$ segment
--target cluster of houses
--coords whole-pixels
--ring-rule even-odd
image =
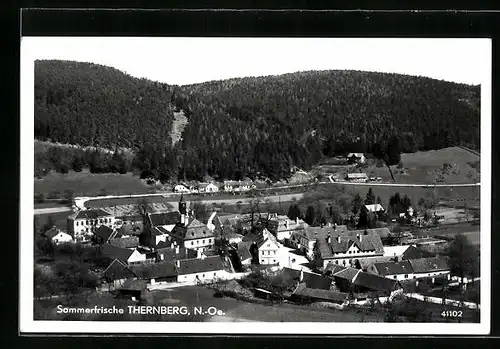
[[[114,216],[110,210],[92,209],[76,212],[69,217],[67,233],[54,228],[44,233],[53,243],[76,242],[99,244],[101,255],[110,259],[110,264],[102,273],[102,288],[110,290],[120,290],[135,297],[146,288],[159,287],[163,284],[175,282],[180,284],[207,283],[235,278],[254,264],[268,267],[272,270],[294,274],[293,297],[300,299],[332,301],[341,304],[354,294],[356,301],[361,301],[374,292],[384,297],[391,297],[401,291],[401,281],[425,278],[433,280],[440,277],[450,278],[450,271],[447,260],[430,254],[411,244],[396,246],[384,246],[382,240],[391,234],[388,228],[348,230],[346,225],[329,224],[319,227],[310,226],[299,218],[293,220],[286,216],[271,213],[223,215],[213,213],[206,222],[201,222],[188,209],[182,194],[176,211],[150,213],[145,211],[127,218]],[[294,264],[293,250],[300,250],[306,263]],[[384,209],[379,205],[367,205],[368,211],[377,212]],[[317,288],[311,280],[315,280],[324,286]],[[220,246],[227,246],[224,253]]]
[[[221,191],[229,193],[246,192],[256,189],[256,185],[250,181],[225,181],[220,185],[214,182],[206,183],[199,183],[196,185],[189,185],[180,183],[174,186],[173,191],[177,193],[183,193],[187,194],[192,193],[216,193]]]

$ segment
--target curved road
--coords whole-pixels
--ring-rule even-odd
[[[420,187],[425,188],[452,187],[478,187],[481,183],[461,184],[417,184],[395,183],[379,183],[369,182],[365,183],[359,182],[336,181],[334,182],[320,182],[309,184],[301,184],[276,187],[265,189],[275,190],[306,187],[314,187],[318,185],[323,185],[327,184],[332,185],[347,185],[365,186],[402,187]],[[75,205],[81,209],[85,209],[85,202],[90,201],[97,201],[107,199],[151,197],[160,196],[164,198],[171,198],[174,202],[180,194],[176,193],[156,193],[154,194],[122,195],[114,196],[83,197],[75,198]],[[304,193],[293,193],[295,194],[272,195],[257,197],[260,202],[283,202],[299,200],[303,197]],[[224,197],[218,198],[217,197],[198,200],[206,204],[216,203],[223,201],[228,204],[249,203],[253,198],[246,197],[230,198]],[[70,211],[70,207],[55,207],[53,208],[48,208],[34,209],[34,214],[36,215]],[[190,200],[188,195],[187,200]]]

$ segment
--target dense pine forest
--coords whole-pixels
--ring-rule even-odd
[[[292,168],[308,169],[323,157],[355,151],[378,154],[389,146],[403,152],[437,149],[459,144],[479,150],[480,87],[457,84],[425,78],[402,75],[353,71],[314,71],[264,77],[231,79],[186,86],[174,86],[132,77],[115,69],[94,64],[62,61],[37,61],[35,67],[35,138],[42,140],[112,149],[111,154],[95,151],[82,152],[67,150],[62,154],[38,153],[34,163],[40,176],[49,169],[63,171],[87,166],[94,172],[118,172],[139,170],[144,178],[151,176],[161,180],[180,179],[199,180],[207,176],[217,179],[266,178],[273,180],[288,177]],[[181,141],[173,146],[170,137],[175,110],[182,110],[189,120]],[[136,155],[131,159],[125,159],[122,147],[130,150]]]

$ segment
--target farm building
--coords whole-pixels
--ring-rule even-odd
[[[43,235],[48,239],[54,244],[58,244],[72,242],[73,240],[72,236],[58,229],[54,226],[52,228],[46,231]]]
[[[111,214],[101,209],[90,209],[88,210],[84,210],[78,211],[69,216],[67,220],[67,226],[69,234],[73,236],[76,241],[82,242],[89,241],[94,233],[101,225],[105,225],[112,229],[115,223],[115,217]]]
[[[366,158],[364,154],[362,153],[349,153],[347,156],[347,160],[351,163],[356,163],[363,164],[366,162]]]
[[[366,182],[368,181],[368,177],[366,173],[349,173],[347,174],[346,175],[346,179],[347,181],[356,182]]]
[[[201,183],[198,185],[198,189],[199,193],[215,193],[219,191],[219,187],[216,185],[212,183]]]

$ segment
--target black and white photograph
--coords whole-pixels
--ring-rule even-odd
[[[490,327],[491,39],[473,38],[108,37],[39,37],[21,39],[21,266],[20,285],[21,329],[36,333],[164,333],[431,334],[487,334]]]

